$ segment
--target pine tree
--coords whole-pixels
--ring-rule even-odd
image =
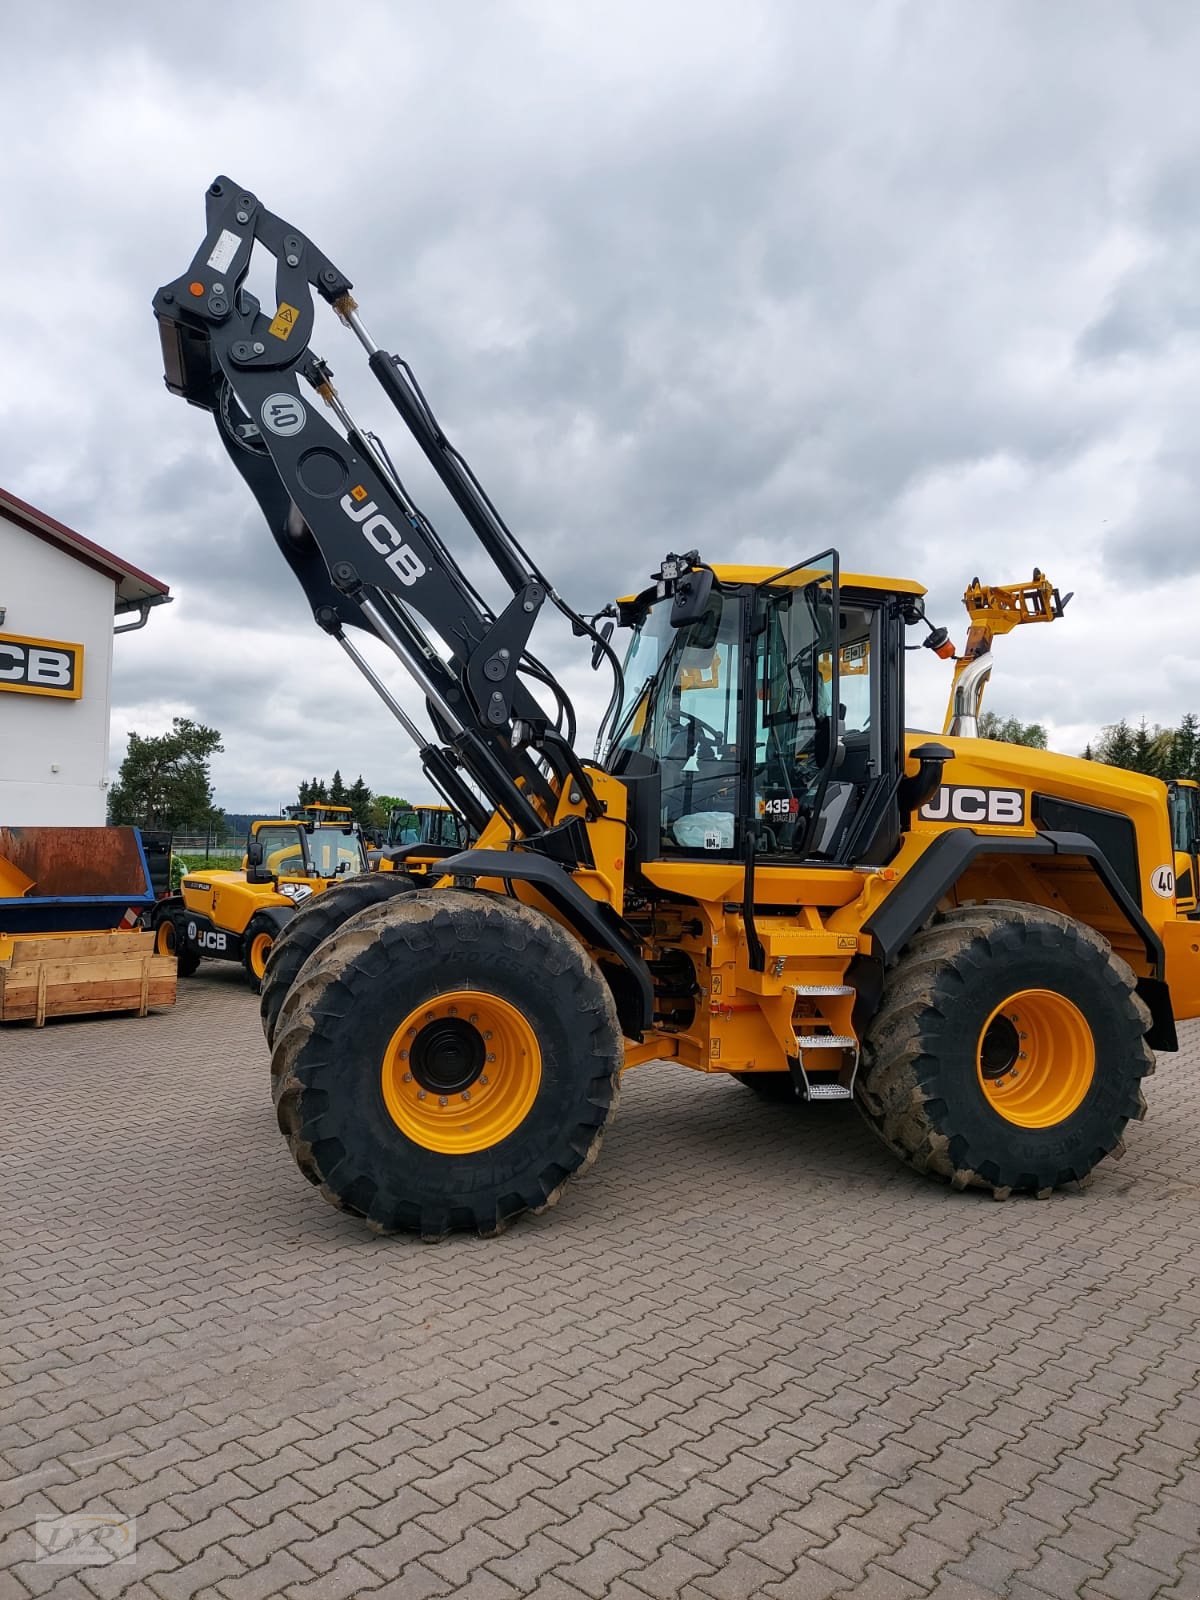
[[[1144,716],[1133,736],[1132,760],[1128,763],[1132,769],[1140,773],[1156,776],[1160,775],[1160,758],[1155,748],[1154,735],[1149,731]]]
[[[1133,768],[1134,736],[1126,721],[1123,717],[1119,722],[1104,727],[1096,751],[1097,758],[1104,763],[1128,769]]]
[[[354,819],[361,827],[369,827],[372,822],[372,808],[373,796],[360,774],[349,787],[346,798],[352,809]]]
[[[1179,727],[1172,733],[1168,777],[1193,777],[1200,757],[1200,723],[1194,713],[1188,712],[1182,717]]]
[[[1082,758],[1093,762],[1096,758],[1094,754],[1092,745],[1088,741],[1082,754]]]
[[[328,800],[330,804],[343,805],[348,804],[348,792],[346,788],[339,769],[335,769],[329,788]]]

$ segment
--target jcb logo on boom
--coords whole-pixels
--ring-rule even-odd
[[[1016,826],[1024,825],[1025,818],[1025,793],[1019,790],[961,785],[942,785],[930,801],[920,808],[918,815],[921,821]]]
[[[387,517],[380,513],[375,502],[367,499],[364,487],[357,486],[340,500],[341,508],[352,521],[362,525],[362,531],[368,542],[384,558],[388,566],[403,585],[410,586],[427,572],[424,564]]]

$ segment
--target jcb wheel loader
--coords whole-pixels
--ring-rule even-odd
[[[408,364],[377,346],[361,320],[349,279],[299,231],[224,176],[207,193],[207,234],[187,270],[155,295],[168,389],[213,414],[223,445],[255,496],[322,629],[354,660],[414,741],[432,784],[480,832],[477,844],[443,861],[440,880],[368,903],[358,886],[326,896],[318,939],[283,980],[281,939],[268,966],[264,1005],[278,1122],[302,1171],[332,1201],[382,1230],[498,1232],[524,1211],[546,1208],[592,1160],[616,1105],[621,1071],[667,1057],[699,1071],[770,1077],[809,1101],[854,1099],[883,1142],[912,1167],[963,1187],[1042,1193],[1088,1176],[1141,1111],[1152,1048],[1175,1049],[1175,1019],[1200,1012],[1200,937],[1162,887],[1173,850],[1164,785],[1149,778],[970,736],[989,657],[984,626],[956,667],[957,714],[945,738],[905,733],[904,668],[909,629],[943,656],[954,651],[926,618],[918,582],[844,572],[834,550],[757,569],[668,554],[648,584],[592,619],[572,611],[528,554],[440,427]],[[333,307],[504,583],[505,604],[489,605],[409,493],[382,444],[354,420],[311,345],[316,295]],[[547,601],[615,674],[596,759],[578,753],[572,702],[529,641]],[[357,648],[356,630],[383,641],[424,695],[433,732],[422,732]],[[264,310],[244,286],[255,244],[275,257],[275,305]],[[623,668],[609,643],[614,621],[631,630]]]

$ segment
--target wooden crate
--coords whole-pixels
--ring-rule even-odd
[[[151,933],[103,932],[66,935],[16,937],[3,942],[10,953],[0,963],[0,1022],[33,1020],[40,1027],[47,1017],[125,1011],[146,1015],[148,1008],[175,1005],[177,981],[176,958],[154,953],[154,937]]]

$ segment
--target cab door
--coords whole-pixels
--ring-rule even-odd
[[[1175,895],[1178,912],[1188,916],[1196,916],[1198,909],[1198,894],[1200,890],[1200,789],[1187,781],[1170,781],[1167,786],[1174,856]]]

